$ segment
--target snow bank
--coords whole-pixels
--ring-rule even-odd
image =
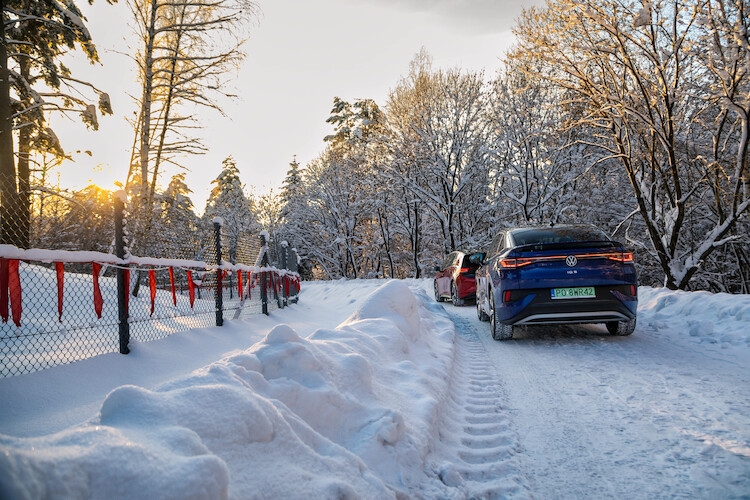
[[[723,293],[673,291],[662,288],[654,288],[642,286],[639,290],[639,302],[638,317],[640,325],[648,325],[657,330],[669,329],[682,331],[700,343],[718,343],[725,347],[732,346],[750,346],[750,295],[735,295]]]
[[[453,370],[454,330],[451,322],[434,308],[434,303],[423,290],[411,289],[403,282],[388,281],[365,300],[337,329],[318,329],[304,339],[290,325],[278,325],[250,349],[234,352],[217,362],[152,390],[123,385],[106,396],[98,415],[86,424],[45,437],[21,438],[0,435],[0,498],[74,497],[207,498],[334,498],[393,498],[415,495],[448,496],[448,487],[424,472],[425,459],[437,437],[437,421],[448,400],[448,380]]]

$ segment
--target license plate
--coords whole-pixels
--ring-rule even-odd
[[[576,287],[574,288],[561,288],[551,289],[551,299],[564,299],[587,298],[595,298],[595,287]]]

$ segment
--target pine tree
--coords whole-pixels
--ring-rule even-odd
[[[239,175],[239,171],[233,158],[229,156],[222,163],[224,168],[218,176],[212,183],[213,187],[210,193],[203,219],[204,226],[208,226],[213,223],[214,218],[220,217],[224,220],[223,233],[226,237],[224,248],[228,253],[231,262],[236,263],[238,248],[241,239],[259,231],[259,227],[249,199],[245,194]]]
[[[17,172],[14,164],[12,140],[4,134],[1,153],[0,194],[3,211],[12,207],[16,228],[9,227],[5,216],[3,224],[2,239],[20,246],[28,246],[30,223],[30,155],[35,152],[46,152],[60,155],[64,154],[55,134],[46,124],[47,114],[53,112],[78,113],[85,124],[94,129],[98,128],[97,107],[102,114],[112,114],[109,96],[92,85],[74,77],[59,59],[67,52],[76,49],[81,50],[91,62],[98,62],[98,55],[84,22],[84,18],[73,0],[66,1],[64,5],[55,0],[5,0],[3,4],[3,50],[0,57],[3,68],[9,70],[9,78],[1,81],[11,87],[0,89],[0,99],[12,99],[12,111],[15,117],[13,128],[18,130],[18,161]],[[5,122],[6,116],[0,116],[0,122]],[[91,103],[91,99],[96,99],[98,104]],[[8,234],[11,229],[16,235]]]
[[[302,185],[303,181],[302,177],[302,173],[299,168],[299,164],[296,160],[296,154],[289,165],[290,167],[282,185],[282,189],[281,196],[283,201],[288,204],[293,199],[299,195],[302,189]]]
[[[185,182],[185,173],[173,175],[170,183],[165,191],[156,195],[161,206],[161,215],[154,225],[155,239],[161,242],[160,247],[163,253],[162,257],[176,257],[188,259],[197,259],[196,250],[199,244],[199,240],[196,236],[199,221],[194,211],[193,203],[189,196],[192,191],[188,187]]]

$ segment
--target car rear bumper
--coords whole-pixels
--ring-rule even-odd
[[[495,302],[503,304],[498,308],[498,319],[500,323],[517,325],[530,324],[575,323],[600,323],[612,321],[624,321],[636,317],[637,297],[624,293],[630,285],[618,285],[616,286],[596,286],[596,298],[551,299],[550,289],[519,290],[513,291],[513,295],[523,297],[510,303]]]
[[[476,296],[476,281],[474,275],[468,276],[459,275],[456,280],[456,285],[458,297],[465,300],[474,300]]]

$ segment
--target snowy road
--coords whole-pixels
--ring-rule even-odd
[[[516,340],[502,342],[491,341],[488,324],[477,321],[474,306],[458,308],[433,301],[431,280],[360,280],[306,283],[299,304],[251,320],[228,321],[224,327],[198,329],[151,342],[135,343],[128,357],[113,353],[0,380],[0,498],[176,498],[217,499],[274,498],[558,499],[750,499],[750,296],[640,288],[639,327],[632,337],[610,337],[601,326],[539,327],[522,331]]]
[[[505,343],[491,340],[488,324],[477,321],[474,306],[457,308],[447,303],[444,307],[455,323],[458,336],[480,337],[496,375],[502,399],[518,439],[516,460],[534,498],[750,498],[750,416],[747,411],[750,400],[750,367],[719,347],[676,341],[680,335],[665,335],[648,325],[640,325],[632,337],[610,337],[604,328],[596,325],[534,327],[522,330],[518,338]]]

